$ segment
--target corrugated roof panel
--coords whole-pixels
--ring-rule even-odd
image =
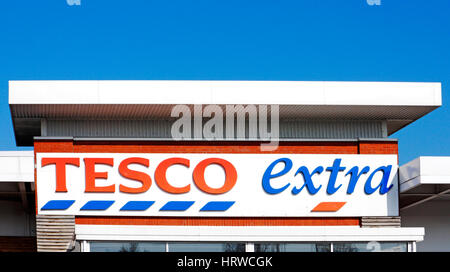
[[[129,137],[152,138],[172,138],[171,131],[173,120],[163,120],[160,119],[156,120],[47,120],[46,130],[46,136],[62,136],[85,137]],[[279,137],[289,139],[303,138],[334,139],[376,138],[383,138],[382,122],[377,120],[373,121],[368,120],[364,121],[350,120],[341,121],[335,120],[281,120],[279,127],[280,133]],[[195,139],[196,132],[193,130],[198,129],[202,132],[203,127],[196,128],[192,126],[191,136]],[[247,122],[245,134],[248,139],[249,136],[249,127]],[[223,137],[226,138],[226,130],[224,121],[224,132]],[[203,120],[203,124],[207,121],[208,120]],[[235,127],[235,136],[237,130]]]

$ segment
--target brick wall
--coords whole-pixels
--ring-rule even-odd
[[[359,142],[359,148],[358,153],[361,154],[398,154],[398,144],[395,140],[395,142],[391,141],[384,142],[376,141],[362,141],[364,142]]]
[[[0,252],[36,252],[36,237],[30,237],[8,236],[0,236]]]
[[[131,141],[104,142],[98,141],[92,141],[52,140],[37,140],[34,145],[35,152],[75,152],[136,153],[271,153],[326,154],[398,154],[398,145],[396,141],[353,141],[343,142],[339,141],[335,142],[280,142],[277,150],[264,152],[260,150],[260,142],[212,142],[203,141],[199,142],[185,141],[149,141],[145,142]]]

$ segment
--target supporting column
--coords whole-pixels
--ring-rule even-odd
[[[37,246],[37,252],[64,252],[69,251],[73,249],[75,244],[75,216],[51,215],[37,215],[36,218]]]
[[[387,217],[382,216],[384,217],[362,217],[361,220],[361,227],[401,227],[401,218],[400,216],[390,217],[385,216]]]

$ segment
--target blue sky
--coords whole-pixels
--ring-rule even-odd
[[[379,81],[442,82],[443,106],[391,136],[399,139],[400,163],[404,163],[420,155],[450,156],[450,97],[447,90],[450,76],[450,0],[381,0],[381,5],[368,5],[366,0],[297,0],[293,1],[273,0],[182,0],[141,0],[81,0],[81,5],[69,6],[65,0],[2,1],[0,12],[0,150],[16,150],[8,102],[8,80],[156,80],[277,80],[310,81]]]

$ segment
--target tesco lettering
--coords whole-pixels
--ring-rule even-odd
[[[237,180],[237,172],[235,168],[229,161],[218,158],[206,158],[196,165],[193,171],[193,180],[196,186],[202,191],[208,194],[222,194],[227,192],[232,189]],[[137,194],[146,192],[151,186],[152,182],[151,178],[147,173],[130,169],[128,165],[133,164],[143,165],[148,168],[150,164],[150,159],[139,157],[130,157],[121,161],[118,168],[120,175],[125,178],[137,181],[141,183],[141,187],[133,188],[120,184],[119,191],[124,193]],[[96,179],[108,179],[108,172],[95,172],[95,165],[104,164],[102,165],[114,166],[114,158],[84,158],[85,172],[85,193],[115,193],[115,184],[104,186],[96,186]],[[155,181],[159,188],[168,193],[175,194],[181,194],[189,192],[191,185],[187,184],[182,187],[175,187],[170,184],[166,177],[167,169],[173,165],[182,165],[188,168],[190,167],[190,160],[183,158],[169,158],[159,163],[154,174]],[[66,179],[66,165],[70,165],[80,167],[80,158],[42,158],[42,167],[49,165],[55,165],[56,173],[56,192],[67,192]],[[211,188],[206,182],[204,175],[205,169],[212,164],[218,164],[225,170],[225,182],[221,188]]]
[[[349,181],[346,190],[347,194],[352,194],[361,176],[366,175],[366,179],[364,183],[364,192],[368,195],[372,194],[378,190],[381,195],[386,194],[394,185],[389,183],[392,169],[392,165],[383,165],[371,171],[370,166],[358,167],[359,166],[347,167],[341,165],[342,159],[336,158],[331,166],[325,167],[320,165],[311,170],[303,164],[292,173],[293,163],[290,158],[278,158],[265,168],[261,181],[262,189],[268,194],[279,194],[291,186],[291,193],[296,196],[303,190],[307,190],[309,194],[314,195],[321,189],[323,185],[316,185],[313,180],[314,176],[329,171],[329,177],[326,189],[327,195],[334,195],[344,184],[337,184],[338,173],[347,171],[345,177],[349,176]],[[234,187],[238,179],[238,174],[236,168],[230,161],[220,158],[207,158],[202,160],[193,167],[192,179],[197,188],[205,193],[213,195],[225,194]],[[140,157],[131,157],[121,160],[118,166],[118,172],[124,178],[140,182],[141,187],[130,187],[119,183],[119,191],[123,193],[136,194],[147,192],[153,183],[149,173],[130,169],[130,164],[136,164],[149,168],[151,159]],[[97,186],[96,179],[108,179],[108,172],[96,172],[95,165],[101,165],[114,166],[114,158],[104,157],[100,158],[83,158],[85,173],[85,193],[114,193],[117,185]],[[191,167],[189,158],[173,157],[161,161],[157,166],[154,172],[154,178],[157,185],[161,190],[171,194],[184,194],[191,191],[191,183],[181,187],[172,186],[165,173],[172,165],[181,165],[187,168]],[[81,159],[77,157],[44,157],[41,161],[41,167],[55,165],[56,183],[56,193],[67,192],[66,175],[66,166],[80,167]],[[205,169],[212,164],[219,165],[224,170],[225,178],[223,185],[219,188],[210,187],[205,178]],[[282,186],[276,188],[271,181],[290,172],[293,178],[300,174],[304,181],[302,186],[298,187],[288,182]],[[376,173],[381,173],[382,177],[374,187],[373,180]],[[280,164],[284,165],[280,171],[274,171],[275,167]]]

